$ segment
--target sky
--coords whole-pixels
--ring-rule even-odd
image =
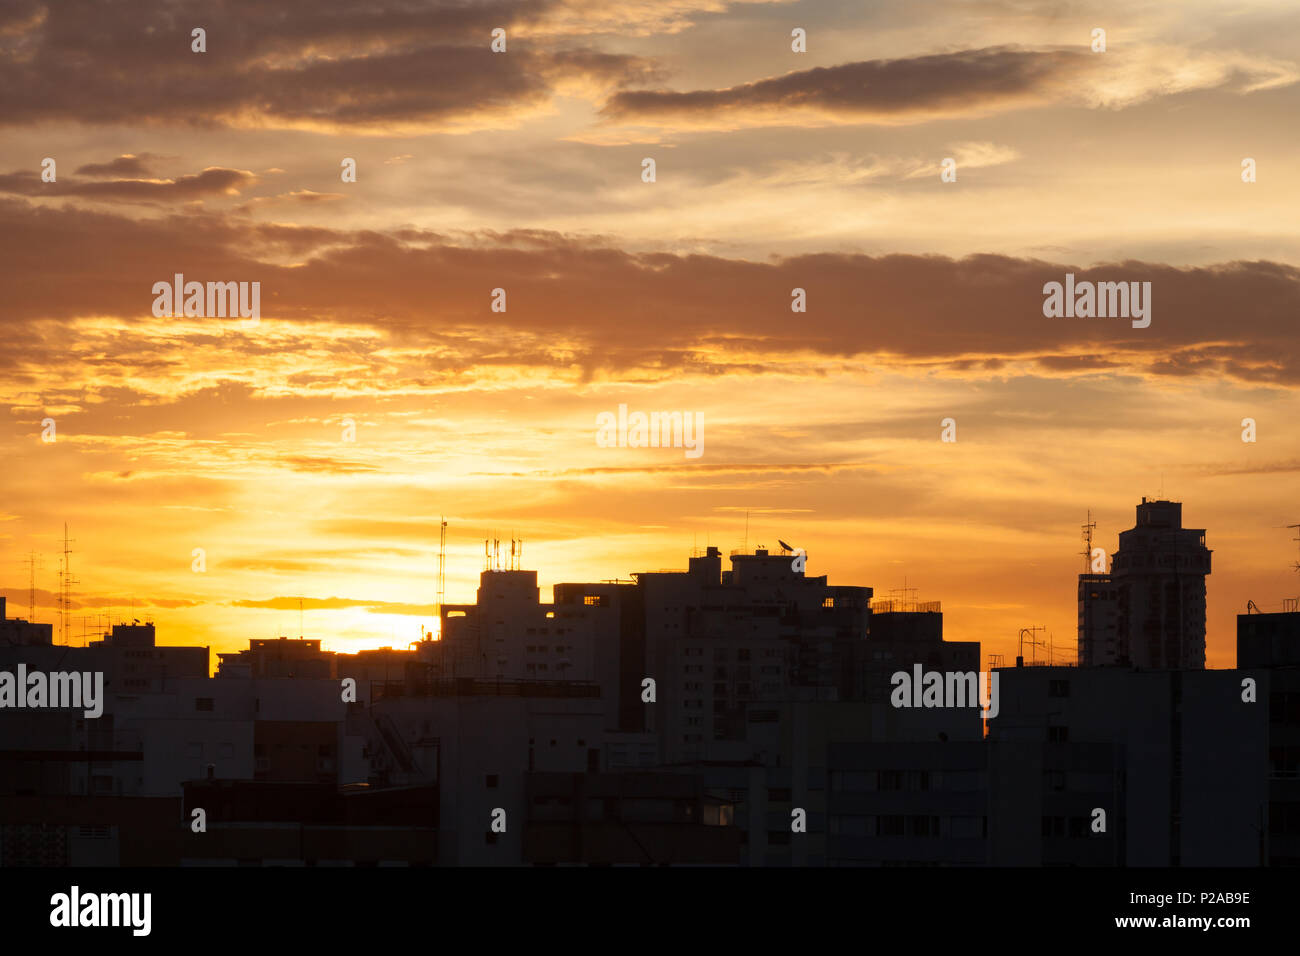
[[[447,602],[472,603],[487,538],[519,538],[542,587],[684,566],[693,548],[804,547],[810,575],[943,602],[946,636],[1012,658],[1021,627],[1045,626],[1057,660],[1074,658],[1083,523],[1095,520],[1095,544],[1113,553],[1142,496],[1176,499],[1214,553],[1208,585],[1208,666],[1234,666],[1236,617],[1250,599],[1267,612],[1298,593],[1295,480],[1300,469],[1300,127],[1300,9],[1293,2],[1146,3],[601,0],[198,2],[13,2],[0,9],[0,580],[12,616],[28,616],[29,556],[37,556],[35,620],[55,621],[64,523],[73,542],[69,638],[76,644],[111,620],[154,620],[161,643],[239,650],[252,638],[306,635],[337,651],[407,644],[435,625],[440,520],[447,520]],[[1044,284],[1088,280],[1150,283],[1151,321],[1044,315]],[[601,447],[596,418],[619,407],[700,415],[704,449]],[[187,280],[260,283],[258,319],[156,314],[154,283]]]

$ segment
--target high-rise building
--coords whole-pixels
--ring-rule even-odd
[[[1137,507],[1136,527],[1120,533],[1119,549],[1113,555],[1109,574],[1092,573],[1079,575],[1079,653],[1082,666],[1118,665],[1148,668],[1201,669],[1205,667],[1206,577],[1211,571],[1210,550],[1205,545],[1205,529],[1183,529],[1180,502],[1143,499]]]
[[[1109,573],[1083,573],[1078,576],[1078,660],[1083,667],[1117,663],[1121,655],[1119,624],[1118,586]]]
[[[1258,708],[1267,713],[1267,817],[1259,819],[1261,840],[1267,843],[1260,851],[1270,866],[1300,866],[1300,665],[1300,599],[1285,599],[1281,613],[1248,613],[1237,615],[1237,675],[1249,675],[1255,682],[1254,693]]]

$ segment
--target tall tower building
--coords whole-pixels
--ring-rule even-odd
[[[1119,550],[1113,554],[1110,573],[1079,575],[1079,660],[1082,666],[1120,665],[1147,668],[1203,669],[1205,665],[1206,577],[1211,571],[1210,550],[1205,545],[1205,529],[1183,529],[1180,502],[1143,500],[1137,507],[1136,527],[1120,533]]]

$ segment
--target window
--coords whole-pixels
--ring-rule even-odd
[[[195,711],[214,711],[214,698],[196,698],[195,703]]]
[[[485,788],[494,789],[498,787],[499,779],[499,774],[487,774],[485,777]]]
[[[868,822],[871,818],[860,816],[831,816],[830,821],[830,830],[833,835],[855,836],[864,837],[868,835]],[[875,832],[874,824],[870,831],[873,836]]]
[[[588,606],[599,607],[606,606],[606,597],[603,595],[586,595],[584,598],[584,605]]]
[[[878,823],[877,836],[903,836],[905,832],[905,817],[899,813],[895,815],[886,815],[878,817]]]
[[[1048,728],[1048,740],[1052,743],[1066,743],[1069,739],[1068,727],[1060,726],[1053,726]]]
[[[912,835],[920,837],[939,837],[939,817],[932,815],[912,816],[911,821]]]
[[[832,597],[827,597],[823,599],[822,608],[833,608],[835,605],[835,599]]]
[[[1053,680],[1049,681],[1049,697],[1058,698],[1068,698],[1070,695],[1070,690],[1069,681],[1061,679],[1059,680]]]

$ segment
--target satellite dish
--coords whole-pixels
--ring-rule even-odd
[[[788,544],[782,540],[778,539],[779,544],[786,552],[794,550],[791,545]]]

